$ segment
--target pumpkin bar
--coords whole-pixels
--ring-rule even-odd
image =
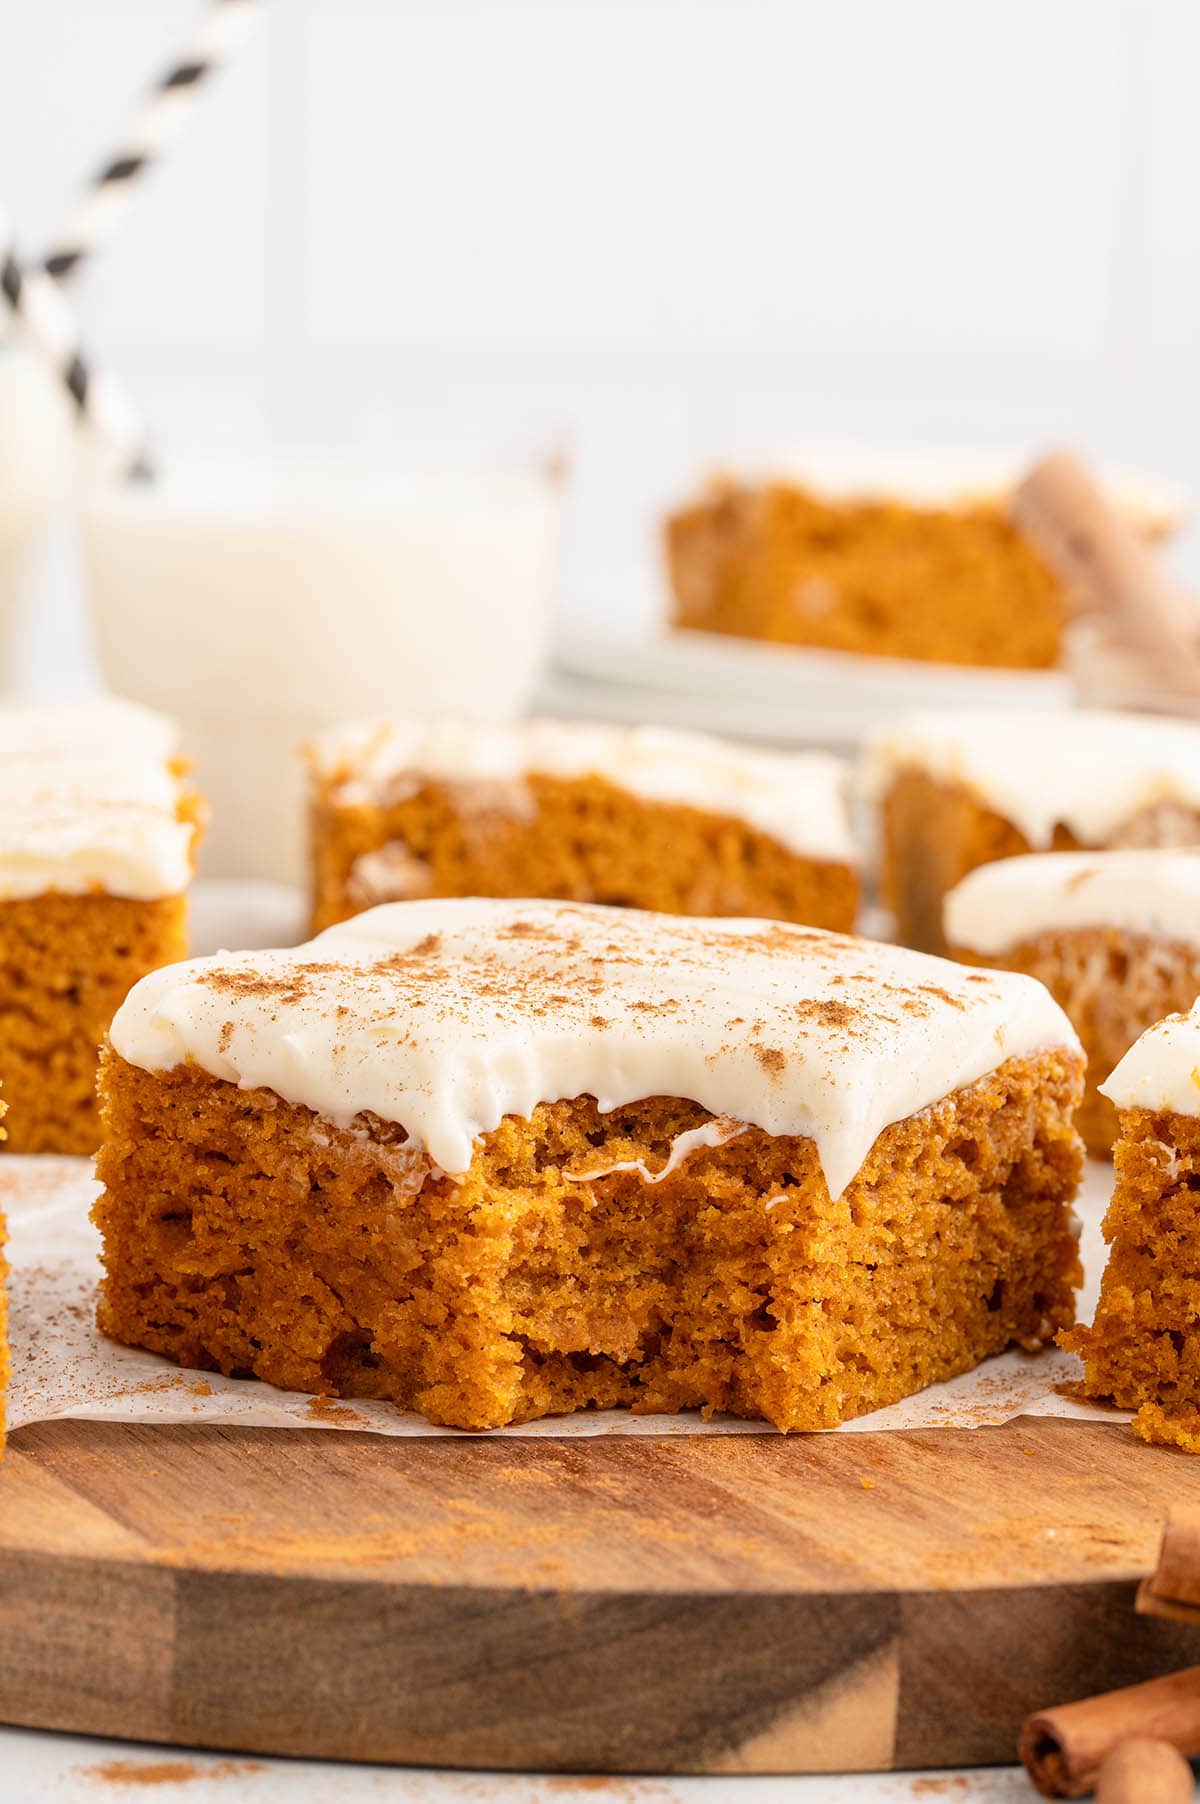
[[[1021,472],[963,458],[898,460],[868,456],[813,459],[810,465],[755,476],[713,475],[697,496],[668,517],[663,535],[675,626],[690,629],[851,653],[967,665],[1041,669],[1059,663],[1069,609],[1065,588],[1012,519],[1009,506]],[[1165,496],[1144,485],[1124,483],[1114,498],[1141,531],[1159,535],[1173,526],[1176,510]]]
[[[1185,1013],[1173,1014],[1144,1033],[1100,1088],[1119,1112],[1119,1131],[1114,1152],[1116,1184],[1103,1229],[1110,1250],[1094,1322],[1063,1336],[1063,1343],[1084,1357],[1084,1388],[1090,1396],[1136,1411],[1135,1430],[1143,1438],[1200,1452],[1200,1222],[1195,1203],[1200,1184],[1200,1003]]]
[[[1043,986],[1019,974],[976,971],[868,941],[762,920],[697,920],[567,903],[469,899],[382,905],[293,950],[200,959],[144,978],[116,1015],[100,1079],[105,1129],[96,1217],[103,1239],[102,1330],[195,1368],[252,1375],[300,1392],[386,1399],[435,1423],[478,1430],[586,1408],[729,1411],[788,1430],[826,1428],[961,1372],[1013,1344],[1034,1349],[1071,1321],[1079,1269],[1072,1209],[1083,1153],[1073,1124],[1084,1060],[1071,1026]]]
[[[1087,1085],[1077,1124],[1090,1153],[1107,1158],[1117,1133],[1117,1111],[1098,1088],[1141,1034],[1168,1014],[1189,1008],[1200,994],[1200,851],[1144,850],[1032,854],[981,867],[969,874],[945,899],[945,930],[953,956],[965,962],[1022,971],[1045,983],[1075,1025],[1088,1058]]]
[[[1200,724],[1176,719],[1099,711],[1026,712],[978,709],[917,711],[876,735],[866,750],[860,775],[861,789],[878,813],[883,899],[894,915],[899,939],[924,951],[944,952],[943,905],[947,893],[978,866],[1033,851],[1173,847],[1200,844]]]
[[[349,726],[322,738],[310,752],[314,930],[382,902],[448,896],[543,897],[639,907],[677,914],[780,918],[848,932],[854,925],[858,899],[857,860],[847,820],[844,764],[825,753],[785,755],[749,750],[699,734],[544,720],[500,726],[446,720]]]
[[[172,723],[131,704],[106,699],[57,706],[0,709],[0,1077],[9,1106],[7,1147],[12,1151],[91,1154],[100,1138],[94,1088],[99,1050],[117,1006],[141,975],[186,953],[187,895],[200,804],[184,782]]]
[[[6,1284],[9,1269],[3,1253],[7,1237],[7,1226],[4,1211],[0,1208],[0,1456],[3,1452],[6,1435],[6,1396],[8,1383],[11,1373],[11,1360],[8,1339],[8,1318]],[[7,1105],[0,1099],[0,1121],[5,1116]],[[0,1126],[0,1142],[5,1138],[4,1128]]]

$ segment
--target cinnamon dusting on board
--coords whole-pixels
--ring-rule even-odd
[[[239,1777],[267,1770],[262,1762],[233,1760],[205,1761],[182,1759],[139,1761],[128,1758],[116,1758],[99,1764],[76,1767],[72,1771],[79,1778],[116,1787],[153,1787],[184,1784],[197,1780],[209,1781]]]
[[[342,1533],[263,1523],[236,1516],[210,1516],[199,1523],[179,1521],[179,1532],[146,1555],[148,1563],[175,1566],[184,1561],[200,1569],[244,1568],[287,1574],[315,1567],[360,1570],[417,1562],[425,1584],[456,1583],[471,1555],[482,1556],[490,1577],[536,1590],[562,1590],[570,1584],[573,1575],[564,1554],[585,1538],[583,1527],[567,1529],[552,1522],[527,1521],[465,1499],[447,1499],[442,1505],[442,1520],[426,1520],[412,1527],[397,1525],[393,1517],[364,1516],[360,1527]]]
[[[554,1775],[540,1780],[539,1789],[555,1794],[574,1793],[599,1794],[616,1804],[650,1804],[650,1800],[671,1799],[676,1796],[674,1790],[653,1780],[636,1779],[604,1775]]]

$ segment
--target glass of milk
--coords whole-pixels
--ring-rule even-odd
[[[43,363],[16,340],[0,335],[0,693],[11,694],[21,674],[19,667],[27,637],[32,590],[38,554],[55,508],[66,492],[71,464],[71,424],[68,406],[55,380]]]
[[[548,464],[408,467],[374,460],[292,457],[171,469],[151,485],[94,486],[82,499],[81,541],[101,670],[110,689],[175,716],[213,816],[201,864],[205,875],[300,881],[304,866],[304,783],[299,748],[320,730],[347,719],[448,713],[501,721],[527,708],[545,660],[557,584],[560,490]]]

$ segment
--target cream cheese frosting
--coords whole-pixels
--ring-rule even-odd
[[[786,480],[807,486],[831,499],[851,501],[894,500],[915,506],[960,507],[982,504],[1005,505],[1034,462],[1029,452],[1015,449],[997,451],[976,447],[889,448],[855,444],[796,446],[770,467],[760,467],[747,478],[759,481]],[[1179,485],[1123,466],[1109,466],[1100,471],[1101,484],[1112,503],[1130,523],[1147,533],[1160,536],[1178,527],[1188,509],[1186,492]],[[714,480],[732,480],[723,474]]]
[[[535,775],[572,779],[596,775],[644,800],[685,805],[737,818],[800,855],[843,864],[857,861],[846,805],[847,766],[824,752],[782,754],[737,746],[706,735],[652,727],[628,727],[571,721],[537,720],[500,725],[443,719],[429,722],[360,723],[324,735],[309,753],[314,774],[335,786],[337,800],[349,805],[396,797],[407,779],[415,792],[421,779],[497,787],[510,811],[520,811],[522,780]]]
[[[193,827],[177,818],[180,784],[169,763],[177,748],[174,724],[142,707],[112,697],[72,703],[0,708],[0,900],[16,900],[51,892],[81,894],[98,891],[130,899],[148,900],[181,893],[188,885]]]
[[[1042,933],[1108,927],[1187,944],[1200,944],[1200,850],[1138,849],[1073,853],[1053,852],[1005,859],[973,870],[944,899],[944,929],[948,944],[988,956],[999,955]]]
[[[248,1088],[261,1086],[344,1127],[363,1111],[402,1125],[444,1172],[461,1175],[471,1163],[474,1141],[510,1114],[526,1118],[538,1104],[591,1094],[605,1111],[657,1094],[693,1100],[727,1124],[747,1123],[775,1135],[812,1137],[831,1193],[842,1194],[882,1130],[987,1075],[1009,1058],[1079,1044],[1068,1019],[1041,984],[1017,973],[976,971],[898,947],[765,921],[682,918],[560,902],[459,899],[389,904],[370,910],[292,950],[219,955],[158,970],[137,983],[112,1023],[111,1042],[121,1058],[152,1072],[193,1061],[216,1078]]]
[[[861,769],[861,785],[868,798],[880,800],[899,771],[919,769],[941,784],[963,786],[988,807],[1016,825],[1035,849],[1051,846],[1055,825],[1062,824],[1084,843],[1103,844],[1146,810],[1163,808],[1200,812],[1200,723],[1157,716],[1098,711],[1045,712],[974,709],[918,711],[904,717],[870,741]]]
[[[1133,1045],[1099,1089],[1120,1109],[1166,1110],[1186,1116],[1200,1116],[1200,1000],[1187,1013],[1171,1015],[1147,1030]]]

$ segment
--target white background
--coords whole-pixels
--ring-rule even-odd
[[[707,463],[817,440],[1034,446],[1057,439],[1200,486],[1200,241],[1196,221],[1200,174],[1200,4],[1183,0],[436,0],[264,0],[262,26],[146,189],[81,296],[91,340],[132,383],[167,447],[262,443],[455,444],[489,451],[570,440],[577,474],[568,605],[594,621],[644,606],[654,510]],[[31,254],[55,232],[83,173],[112,146],[139,90],[189,37],[200,0],[0,0],[0,192]],[[1185,545],[1183,563],[1200,578],[1200,555]]]

